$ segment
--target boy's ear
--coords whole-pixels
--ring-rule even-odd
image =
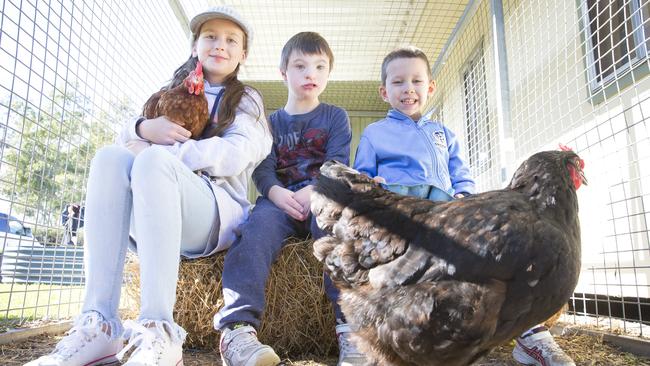
[[[284,82],[287,82],[287,79],[286,70],[284,70],[280,68],[279,70]]]
[[[197,51],[196,42],[194,42],[192,46],[192,48],[191,53],[192,57],[197,57],[198,53]]]
[[[431,96],[434,92],[437,86],[435,80],[431,80],[429,84],[428,91],[428,95]]]
[[[386,89],[384,85],[382,85],[379,87],[379,91],[380,95],[385,102],[388,102],[388,98]]]

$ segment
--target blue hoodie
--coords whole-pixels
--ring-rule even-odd
[[[371,177],[380,176],[384,178],[387,184],[398,184],[408,186],[413,186],[425,184],[434,186],[452,195],[463,192],[475,194],[475,183],[471,177],[468,166],[461,156],[459,143],[454,134],[439,122],[430,120],[423,117],[416,123],[409,117],[397,110],[391,109],[385,118],[367,126],[362,135],[357,149],[354,166],[359,171]]]

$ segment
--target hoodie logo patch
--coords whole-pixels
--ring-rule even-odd
[[[434,142],[438,147],[445,149],[447,148],[447,144],[446,139],[444,132],[445,131],[434,131],[432,134]]]

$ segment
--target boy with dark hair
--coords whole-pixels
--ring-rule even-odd
[[[310,195],[321,165],[327,160],[336,160],[345,164],[349,163],[351,132],[349,119],[344,109],[319,102],[319,96],[325,89],[333,63],[333,55],[326,41],[318,33],[302,32],[295,35],[287,42],[282,51],[280,70],[288,89],[288,99],[284,108],[278,110],[269,116],[274,139],[272,151],[253,173],[253,179],[261,195],[246,223],[242,226],[241,235],[230,248],[225,258],[223,273],[224,306],[215,317],[215,327],[222,331],[220,346],[223,363],[228,366],[253,365],[274,365],[280,362],[272,348],[259,342],[255,333],[260,325],[265,303],[265,286],[271,267],[284,245],[285,239],[292,236],[306,237],[310,233],[315,239],[324,236],[310,212]],[[342,319],[342,315],[335,302],[339,292],[326,277],[326,290],[330,299],[334,301],[337,318]],[[347,335],[339,336],[339,343],[347,347]],[[341,347],[342,353],[352,348]]]

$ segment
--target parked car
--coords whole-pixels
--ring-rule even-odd
[[[0,254],[4,251],[6,247],[12,246],[13,247],[21,246],[42,245],[33,236],[31,228],[28,227],[22,222],[16,218],[5,213],[0,213]]]
[[[34,237],[30,228],[25,226],[22,222],[14,217],[0,212],[0,281],[4,283],[12,282],[58,284],[80,284],[84,283],[83,260],[83,248],[65,245],[59,246],[44,246]]]

